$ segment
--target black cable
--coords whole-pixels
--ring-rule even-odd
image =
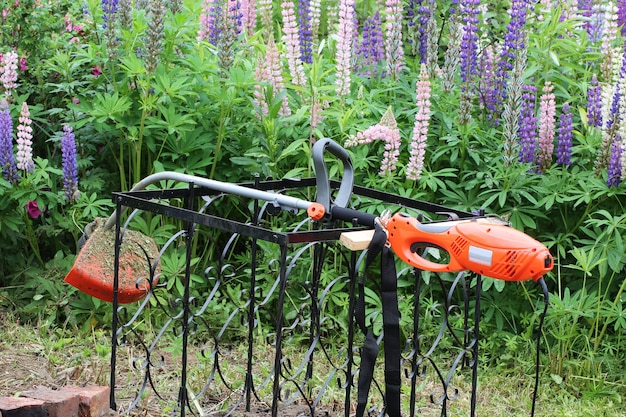
[[[535,408],[539,382],[540,354],[540,344],[544,320],[546,316],[549,305],[549,292],[547,286],[544,279],[540,278],[537,282],[539,283],[543,291],[544,297],[544,303],[545,303],[543,312],[540,317],[537,334],[536,345],[536,355],[535,378],[535,385],[532,402],[531,417],[534,417],[535,413]]]

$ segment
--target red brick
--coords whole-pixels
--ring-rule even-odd
[[[44,409],[47,413],[47,417],[78,417],[80,400],[78,396],[73,393],[67,393],[61,390],[54,390],[41,386],[33,390],[20,393],[22,397],[29,397],[44,401]]]
[[[71,386],[67,386],[63,388],[64,392],[79,396],[80,401],[79,412],[79,417],[101,417],[106,415],[110,411],[109,404],[109,397],[110,391],[108,386],[87,386],[83,387]]]
[[[9,397],[0,397],[0,413],[2,417],[47,417],[46,411],[43,409],[44,401],[31,398]]]

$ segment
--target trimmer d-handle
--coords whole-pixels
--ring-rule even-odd
[[[420,269],[436,272],[451,272],[468,270],[494,278],[509,281],[532,279],[536,281],[553,268],[553,259],[548,250],[544,245],[524,233],[506,225],[486,222],[477,219],[452,221],[436,223],[421,223],[415,218],[405,214],[399,213],[384,222],[388,232],[388,240],[393,251],[406,263]],[[450,255],[449,263],[441,264],[427,260],[418,254],[420,248],[432,247],[444,250]]]

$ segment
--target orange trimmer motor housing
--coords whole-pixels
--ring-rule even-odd
[[[388,240],[397,256],[410,265],[425,270],[436,272],[455,272],[466,270],[497,279],[509,281],[518,281],[532,279],[536,281],[553,268],[553,259],[548,249],[541,243],[524,233],[506,225],[485,223],[477,221],[465,220],[436,223],[421,223],[415,218],[399,212],[387,222]],[[438,263],[425,259],[418,254],[419,250],[428,247],[441,249],[449,254],[449,263]]]

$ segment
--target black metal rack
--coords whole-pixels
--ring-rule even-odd
[[[130,416],[146,407],[159,407],[161,415],[239,415],[256,410],[277,416],[282,407],[301,407],[306,415],[352,415],[356,394],[362,336],[354,321],[357,280],[363,269],[363,251],[351,252],[337,242],[343,232],[363,229],[343,222],[313,222],[302,213],[284,211],[268,202],[234,196],[190,183],[184,188],[113,193],[118,214],[125,208],[135,209],[116,219],[116,254],[124,233],[138,217],[161,217],[181,226],[176,230],[168,229],[169,240],[161,247],[159,259],[148,259],[152,276],[140,278],[150,283],[150,290],[144,300],[130,305],[113,304],[110,407]],[[464,273],[442,276],[429,273],[429,287],[434,287],[442,299],[424,303],[425,281],[422,271],[404,267],[399,273],[403,291],[401,309],[402,318],[403,415],[415,416],[434,408],[439,415],[446,416],[453,401],[461,394],[455,384],[455,376],[462,373],[470,379],[470,416],[475,414],[478,343],[478,320],[480,313],[480,276],[472,291]],[[472,217],[473,214],[362,187],[353,187],[350,207],[377,214],[383,207],[401,210],[429,219],[443,216]],[[299,196],[315,194],[315,178],[300,180],[256,181],[242,186]],[[382,373],[375,376],[368,402],[369,415],[382,415],[386,406]],[[191,257],[198,232],[212,249],[201,266]],[[375,295],[368,305],[368,318],[376,328],[378,315]],[[335,310],[344,308],[342,317],[327,312],[331,305]],[[338,189],[340,184],[331,180],[331,189]],[[372,294],[376,294],[376,283],[370,283]],[[274,331],[263,335],[262,328]]]

